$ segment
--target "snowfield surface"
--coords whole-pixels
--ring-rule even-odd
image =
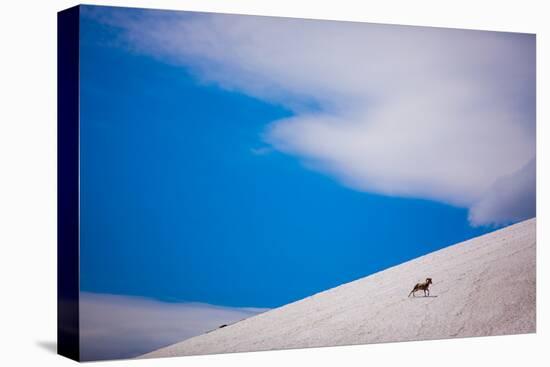
[[[536,219],[531,219],[494,232],[457,244],[363,278],[216,330],[146,354],[142,358],[207,354],[345,345],[399,341],[510,334],[535,332],[536,320],[536,273],[535,269],[536,247]],[[407,297],[415,283],[423,281],[427,277],[433,278],[430,297],[424,297],[421,290],[416,297]]]

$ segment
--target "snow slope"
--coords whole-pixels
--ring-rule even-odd
[[[315,347],[429,339],[527,333],[534,333],[536,324],[535,273],[536,219],[531,219],[482,236],[448,247],[385,270],[225,327],[146,354],[141,358]],[[422,281],[427,277],[433,278],[430,297],[423,297],[423,291],[418,292],[416,297],[407,297],[415,283]]]

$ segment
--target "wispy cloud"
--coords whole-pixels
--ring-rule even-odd
[[[199,303],[168,303],[145,298],[137,297],[81,292],[80,305],[80,329],[81,359],[86,360],[113,359],[134,357],[206,332],[215,329],[224,324],[229,324],[252,316],[267,310],[258,308],[239,308],[223,307]]]
[[[117,11],[100,10],[86,14],[120,29],[120,41],[132,51],[145,53],[191,70],[200,80],[266,100],[283,104],[295,112],[295,117],[273,122],[264,133],[263,140],[277,150],[297,156],[309,167],[335,177],[350,188],[385,195],[431,199],[470,209],[471,223],[475,225],[504,223],[534,216],[535,169],[523,169],[535,158],[535,39],[533,35],[475,31],[261,17],[143,11],[127,16]],[[514,176],[524,183],[510,190],[502,183]],[[529,200],[528,205],[509,205],[520,200]]]
[[[251,153],[255,155],[265,155],[271,153],[273,150],[274,149],[268,146],[262,146],[264,147],[251,148]]]
[[[523,219],[533,217],[536,211],[536,163],[533,158],[528,164],[518,171],[510,175],[499,178],[494,184],[492,188],[487,194],[470,209],[470,220],[474,225],[478,225],[490,222],[495,223],[506,223],[509,221],[519,221]]]

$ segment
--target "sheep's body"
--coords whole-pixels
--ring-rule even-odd
[[[411,293],[412,294],[414,298],[416,290],[417,291],[422,290],[424,291],[424,296],[429,296],[429,287],[432,283],[432,279],[431,278],[427,278],[425,282],[419,283],[417,283],[409,294],[408,296],[410,297]]]

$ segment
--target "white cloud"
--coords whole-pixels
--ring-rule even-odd
[[[270,153],[274,150],[270,147],[266,146],[262,146],[262,147],[252,148],[251,147],[250,152],[255,155],[265,155]]]
[[[215,329],[224,324],[230,324],[268,310],[257,308],[240,308],[222,307],[199,303],[168,303],[145,298],[81,292],[80,297],[80,327],[81,359],[86,360],[117,359],[134,357],[206,332]]]
[[[296,112],[294,117],[272,123],[263,136],[265,142],[281,151],[298,156],[308,167],[333,176],[346,185],[357,190],[395,196],[431,199],[470,209],[471,223],[477,225],[499,223],[534,214],[534,210],[526,214],[517,205],[488,205],[488,201],[518,199],[507,195],[520,195],[513,190],[495,198],[495,184],[517,172],[528,175],[527,180],[534,181],[535,170],[521,171],[535,156],[535,128],[534,105],[535,81],[535,39],[532,35],[431,28],[245,16],[213,15],[195,15],[188,13],[143,12],[131,18],[116,12],[108,14],[88,14],[122,29],[122,41],[132,49],[192,70],[200,80],[286,106]]]
[[[475,225],[487,223],[504,224],[527,219],[533,216],[536,211],[536,182],[535,178],[536,164],[534,159],[525,166],[513,174],[499,178],[481,200],[474,205],[470,211],[470,221]]]

